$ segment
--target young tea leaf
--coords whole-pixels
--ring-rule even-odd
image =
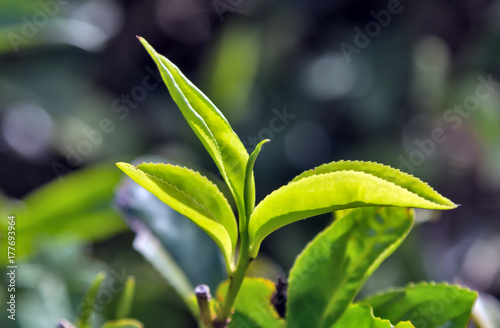
[[[390,290],[362,300],[361,303],[370,305],[373,309],[375,315],[388,319],[394,322],[402,320],[410,320],[416,328],[440,328],[444,327],[457,328],[466,328],[470,319],[472,307],[477,297],[477,293],[460,287],[446,284],[422,283],[415,285],[411,285],[405,288]]]
[[[192,220],[214,240],[221,250],[226,261],[228,272],[232,272],[233,268],[232,260],[238,236],[236,220],[229,204],[217,187],[205,177],[198,173],[188,169],[168,164],[141,164],[136,167],[125,163],[117,163],[118,167],[136,182],[175,210]]]
[[[244,201],[243,197],[244,191],[245,169],[248,158],[248,154],[244,146],[224,116],[211,101],[193,84],[189,81],[173,63],[163,56],[157,53],[145,39],[139,37],[140,41],[154,60],[159,69],[164,82],[168,88],[173,99],[179,107],[186,120],[199,138],[215,162],[228,185],[237,204],[240,213],[244,212]]]
[[[246,207],[245,212],[247,217],[251,215],[255,206],[255,184],[253,168],[256,160],[260,152],[263,145],[264,144],[271,141],[269,139],[265,139],[260,142],[256,147],[249,157],[246,168],[245,179],[245,188],[244,193],[245,205]],[[245,228],[247,223],[245,222]]]
[[[251,256],[255,257],[263,239],[274,231],[286,225],[305,218],[342,209],[369,206],[385,206],[414,207],[430,209],[450,209],[457,207],[452,202],[441,196],[424,183],[417,179],[401,172],[379,164],[358,162],[341,162],[326,164],[314,170],[305,172],[286,185],[273,192],[257,205],[250,219],[249,226],[249,235],[251,243]]]
[[[288,294],[287,313],[287,328],[302,328],[306,327],[325,328],[331,328],[347,309],[357,293],[371,273],[379,266],[381,262],[395,250],[409,232],[413,224],[413,211],[403,208],[390,207],[386,208],[365,207],[352,210],[345,216],[337,220],[313,240],[297,258],[290,274]]]
[[[273,282],[262,278],[245,278],[242,285],[241,289],[235,304],[235,312],[228,327],[230,328],[247,327],[270,328],[275,328],[284,327],[284,320],[279,317],[271,302],[272,296],[276,288]],[[216,294],[218,301],[222,303],[227,292],[229,281],[224,281],[219,287]]]
[[[346,311],[337,323],[330,328],[394,328],[390,321],[375,317],[372,310],[369,306],[365,305],[351,305]],[[407,322],[401,322],[395,328],[415,328],[411,323]]]
[[[294,182],[310,176],[341,171],[348,171],[363,172],[375,176],[402,187],[418,195],[423,198],[429,200],[437,205],[442,205],[444,209],[456,208],[456,205],[448,199],[438,193],[426,183],[415,177],[392,167],[374,162],[352,161],[339,161],[325,164],[308,171],[304,172],[291,181]]]

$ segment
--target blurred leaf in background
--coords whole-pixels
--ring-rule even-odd
[[[120,176],[109,164],[102,164],[66,176],[60,181],[56,180],[25,197],[22,202],[7,206],[8,212],[16,216],[16,255],[19,261],[28,258],[36,252],[34,244],[39,237],[56,239],[67,234],[73,234],[74,242],[85,241],[98,241],[109,238],[125,230],[126,226],[120,217],[111,207],[111,201]],[[2,235],[6,235],[6,222],[2,222]],[[4,239],[2,250],[6,251],[7,247]],[[2,257],[2,261],[6,261],[6,258]],[[68,238],[67,243],[72,241]]]

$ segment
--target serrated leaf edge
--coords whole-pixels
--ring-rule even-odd
[[[385,168],[391,169],[404,176],[404,177],[416,179],[417,180],[424,185],[434,192],[450,202],[456,206],[460,206],[459,204],[455,204],[450,200],[442,195],[426,182],[425,182],[419,178],[392,166],[372,161],[362,161],[354,160],[356,161],[344,160],[340,160],[335,162],[340,164],[344,163],[363,164],[368,164],[378,166]],[[309,177],[305,177],[298,179],[298,178],[309,173],[313,173],[317,169],[332,163],[326,163],[317,166],[311,169],[305,171],[299,174],[290,181],[289,184],[295,182],[296,182]],[[374,175],[362,171],[350,170],[339,170],[333,172],[347,171],[362,172],[370,175]],[[419,196],[427,200],[426,198],[421,196],[417,194]],[[320,174],[312,174],[315,176]]]
[[[155,162],[144,162],[137,165],[135,165],[136,169],[140,170],[139,166],[144,165],[142,164],[161,165],[175,167],[187,170],[199,176],[207,182],[213,186],[220,195],[224,201],[228,206],[232,211],[232,209],[227,199],[216,184],[214,182],[204,175],[197,171],[182,165],[158,162],[154,163]],[[141,170],[142,172],[147,173],[145,172]],[[233,215],[234,217],[234,212]]]
[[[208,131],[208,136],[213,142],[216,148],[218,161],[215,161],[228,185],[235,200],[238,207],[244,206],[238,196],[239,194],[231,182],[225,166],[219,144],[218,143],[212,132],[203,118],[193,107],[180,87],[173,75],[163,62],[162,57],[166,60],[169,65],[171,65],[180,76],[185,78],[184,80],[191,86],[203,94],[180,70],[180,69],[167,58],[159,53],[142,37],[138,37],[141,42],[145,47],[149,54],[154,56],[154,60],[157,65],[161,65],[168,74],[169,78],[178,92],[183,96],[181,100],[190,108],[192,113],[198,118],[205,128],[204,130],[200,125],[193,121],[191,123],[198,127],[197,132],[205,134],[206,138]],[[216,117],[224,122],[229,128],[232,133],[237,136],[233,129],[217,107],[206,97],[201,97],[195,93],[189,92],[206,104],[205,100],[210,104],[212,104],[214,108],[221,117]],[[241,190],[241,197],[243,197],[243,190]],[[204,143],[201,137],[200,142]],[[160,74],[164,74],[163,73],[160,69]]]
[[[390,181],[388,181],[374,175],[366,173],[361,171],[349,170],[342,170],[326,173],[316,174],[312,176],[306,177],[296,181],[292,181],[285,185],[275,190],[265,197],[256,207],[250,218],[249,223],[249,232],[252,232],[250,227],[252,223],[252,218],[255,213],[258,213],[259,206],[274,194],[280,192],[281,189],[299,182],[303,180],[325,175],[334,175],[339,174],[345,172],[351,172],[366,175],[390,184],[398,188],[418,197],[419,198],[430,204],[436,205],[445,209],[450,209],[453,207],[449,207],[431,201],[417,194]],[[369,204],[365,206],[382,206],[380,207],[395,206],[391,204]],[[253,243],[256,241],[251,236],[252,248],[256,247]],[[294,212],[286,212],[279,216],[283,216]],[[259,241],[259,245],[263,239],[267,237],[267,235]],[[275,217],[271,217],[267,222],[273,219]],[[256,232],[260,229],[257,228],[255,232]]]
[[[173,188],[195,202],[198,205],[209,213],[216,223],[220,225],[226,233],[227,237],[229,240],[232,248],[231,253],[226,256],[226,254],[223,254],[225,259],[228,265],[228,272],[232,272],[233,268],[233,257],[236,246],[237,245],[233,243],[229,234],[225,228],[212,212],[203,205],[201,204],[189,194],[182,190],[178,188],[174,185],[163,179],[148,173],[141,170],[135,166],[131,165],[133,169],[141,172],[149,177],[164,183]],[[222,253],[222,249],[221,245],[212,238],[215,241]],[[182,167],[177,165],[171,165],[173,166]],[[211,181],[206,178],[206,179],[213,184]],[[170,165],[169,163],[164,165]],[[164,164],[163,162],[159,164]],[[196,171],[192,172],[197,173]],[[198,173],[202,177],[202,175]]]

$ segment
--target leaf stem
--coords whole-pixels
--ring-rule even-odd
[[[238,206],[240,230],[240,247],[238,260],[235,271],[230,278],[229,287],[222,308],[220,318],[216,319],[215,326],[224,328],[229,323],[237,296],[244,280],[248,267],[253,258],[250,257],[250,245],[248,231],[248,223],[255,206],[255,185],[254,181],[253,168],[257,157],[261,151],[262,145],[270,141],[268,138],[260,142],[249,157],[245,170],[244,197],[244,202],[243,206]]]
[[[253,259],[249,255],[249,242],[246,230],[244,235],[242,235],[239,256],[237,264],[236,269],[233,275],[230,279],[229,287],[227,292],[226,297],[222,306],[221,317],[217,319],[218,323],[223,323],[227,324],[232,314],[235,302],[238,294],[241,287],[246,274],[246,272],[250,263]]]

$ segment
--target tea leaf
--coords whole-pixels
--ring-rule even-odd
[[[263,145],[271,140],[265,139],[258,144],[255,149],[251,154],[247,163],[245,177],[245,191],[244,196],[246,208],[246,215],[250,216],[255,206],[255,184],[253,168],[256,160],[260,152]]]
[[[366,280],[379,265],[386,258],[396,249],[408,233],[413,225],[413,211],[403,208],[380,208],[369,207],[355,209],[336,221],[313,240],[297,258],[290,274],[288,294],[287,315],[287,328],[313,327],[320,328],[331,328],[340,318]]]
[[[363,304],[369,304],[373,309],[375,315],[386,318],[392,321],[410,320],[416,328],[439,328],[443,327],[458,328],[467,328],[470,317],[472,307],[477,297],[477,293],[461,287],[446,284],[422,283],[415,285],[410,285],[405,288],[400,288],[387,291],[365,299],[360,302]]]
[[[232,272],[233,265],[232,260],[237,240],[237,227],[236,220],[229,204],[217,187],[205,177],[197,172],[181,167],[168,164],[141,164],[137,167],[124,163],[117,163],[118,167],[136,182],[175,210],[192,220],[214,240],[221,250],[226,261],[228,272]]]
[[[372,310],[369,306],[365,305],[351,305],[346,311],[339,321],[330,328],[361,328],[359,327],[368,328],[394,328],[390,321],[375,317]],[[407,322],[401,322],[395,328],[415,328],[411,323]]]
[[[455,208],[457,206],[449,200],[438,193],[426,183],[415,177],[392,167],[374,162],[352,161],[338,161],[325,164],[304,172],[292,180],[292,182],[297,181],[310,176],[339,171],[350,171],[363,172],[380,178],[393,183],[406,189],[438,205],[445,206],[441,209]]]
[[[186,120],[205,147],[215,162],[228,185],[237,204],[240,213],[244,212],[244,201],[243,197],[244,191],[245,169],[249,156],[244,146],[226,119],[216,106],[193,84],[189,81],[175,65],[163,56],[157,53],[145,39],[139,37],[140,41],[154,60],[159,69],[164,82],[168,88],[173,99],[179,107]]]
[[[255,257],[263,239],[274,231],[286,225],[305,218],[342,209],[369,206],[385,206],[414,207],[430,209],[450,209],[457,207],[452,202],[441,196],[426,184],[414,177],[380,164],[359,162],[337,162],[323,165],[313,170],[304,172],[288,184],[280,188],[269,195],[256,207],[250,219],[249,226],[249,233],[251,244],[251,256]]]

